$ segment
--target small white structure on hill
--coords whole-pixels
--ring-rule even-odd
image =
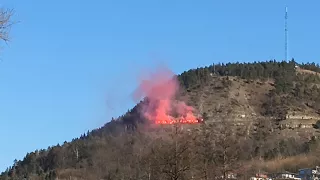
[[[300,180],[302,179],[298,177],[298,174],[289,172],[287,171],[283,172],[274,174],[273,179],[287,179],[296,180]]]

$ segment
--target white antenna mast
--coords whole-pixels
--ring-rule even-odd
[[[285,61],[287,61],[287,54],[288,50],[287,52],[288,47],[287,40],[288,39],[287,36],[288,32],[287,23],[288,16],[287,13],[288,15],[288,10],[286,6],[285,11]]]

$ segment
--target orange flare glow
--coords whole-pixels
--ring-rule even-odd
[[[186,123],[190,124],[197,123],[203,120],[195,118],[193,112],[193,108],[187,105],[183,102],[174,100],[176,95],[179,90],[179,83],[177,78],[169,69],[165,68],[159,68],[157,72],[153,74],[148,78],[141,81],[139,86],[135,93],[135,100],[142,98],[143,96],[147,98],[148,103],[143,104],[141,111],[142,115],[149,120],[157,124],[163,124]],[[177,118],[172,117],[172,113],[177,114]]]

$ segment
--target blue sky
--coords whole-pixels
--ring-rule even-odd
[[[283,1],[276,0],[268,1],[217,1],[205,0],[201,1],[183,0],[136,0],[82,1],[68,0],[44,1],[36,0],[32,1],[2,0],[1,6],[15,9],[14,20],[19,21],[12,29],[11,34],[12,41],[7,45],[3,44],[0,55],[0,141],[0,171],[11,165],[14,159],[22,159],[27,152],[68,141],[86,131],[101,126],[112,118],[123,113],[134,105],[130,94],[136,86],[136,78],[140,70],[151,67],[160,62],[167,64],[174,72],[180,73],[188,69],[219,62],[240,61],[255,61],[284,58],[284,9],[287,4],[289,12],[289,57],[293,57],[298,61],[317,61],[319,57],[318,44],[320,36],[319,32],[320,2],[314,1],[306,3],[291,0]]]

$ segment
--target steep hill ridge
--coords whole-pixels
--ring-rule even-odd
[[[312,63],[298,64],[293,60],[289,62],[278,62],[274,60],[264,62],[215,64],[207,67],[189,70],[178,76],[181,90],[176,98],[184,101],[196,109],[196,113],[202,116],[205,121],[205,128],[213,128],[209,124],[228,123],[228,130],[235,129],[240,140],[243,136],[245,141],[241,144],[242,148],[250,148],[242,151],[249,153],[251,157],[238,154],[242,161],[257,157],[271,159],[279,156],[284,157],[298,155],[302,153],[309,153],[311,148],[310,142],[320,135],[315,124],[320,118],[320,85],[319,66]],[[133,159],[130,163],[125,161],[124,154],[130,152],[134,152],[138,149],[142,150],[149,144],[170,131],[165,129],[149,128],[150,121],[141,116],[140,110],[144,103],[148,103],[147,99],[139,103],[132,109],[122,116],[109,122],[105,126],[82,135],[71,142],[30,153],[21,161],[17,161],[0,176],[0,180],[25,178],[34,179],[67,179],[71,177],[75,179],[121,179],[119,172],[126,171],[121,174],[130,179],[149,179],[145,177],[134,178],[133,173],[138,170],[131,167],[136,155],[128,156]],[[196,127],[201,131],[202,125],[189,126]],[[276,140],[280,143],[276,146],[271,145]],[[215,134],[228,132],[225,130]],[[121,164],[124,169],[118,169]],[[148,158],[140,154],[141,158]],[[217,129],[209,129],[213,132]],[[130,167],[125,166],[129,163]],[[242,147],[246,144],[250,145]]]

